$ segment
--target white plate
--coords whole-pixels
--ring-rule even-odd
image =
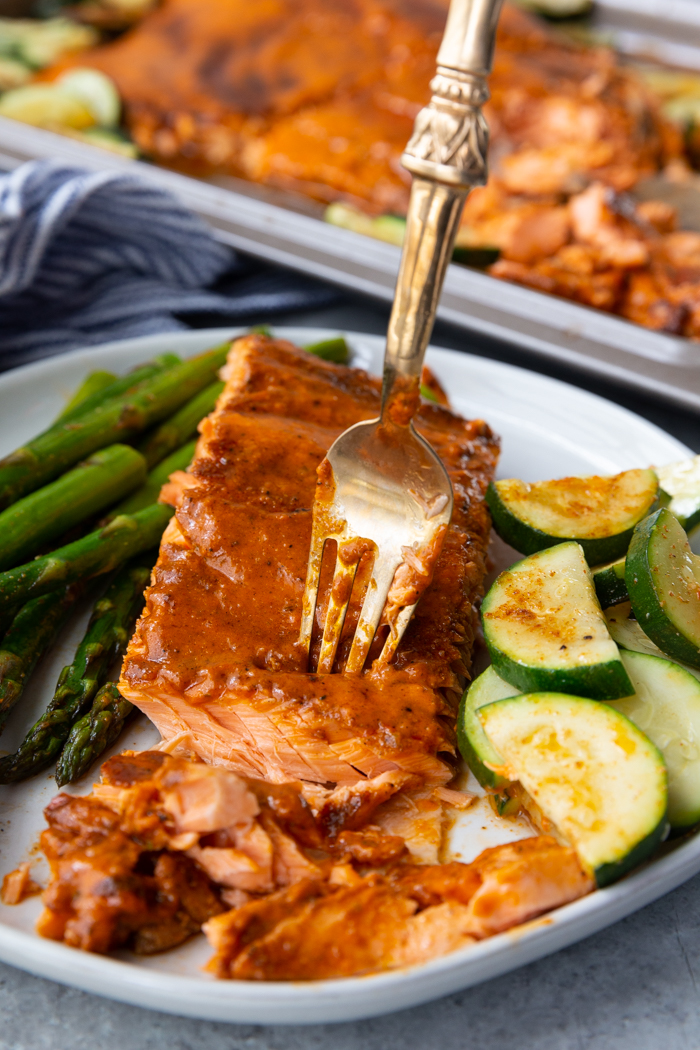
[[[700,837],[692,838],[619,883],[524,926],[415,968],[368,977],[309,983],[253,983],[208,980],[198,969],[210,954],[203,936],[172,952],[140,961],[125,953],[118,958],[90,955],[38,937],[32,930],[41,904],[35,897],[16,907],[0,906],[0,959],[47,978],[144,1007],[213,1020],[268,1024],[344,1021],[372,1016],[419,1004],[504,973],[590,935],[673,889],[700,870]],[[575,473],[608,472],[670,461],[688,455],[690,450],[655,426],[613,404],[571,386],[503,364],[450,351],[430,349],[427,360],[445,386],[456,409],[466,415],[484,417],[504,439],[500,474],[532,480]],[[98,367],[121,371],[162,351],[173,350],[188,355],[224,340],[232,328],[135,339],[65,355],[0,375],[0,456],[45,427],[86,372]],[[37,836],[44,825],[41,809],[56,791],[48,772],[25,784],[0,788],[0,875],[36,852]],[[87,610],[71,624],[32,682],[1,743],[11,751],[50,698],[60,668],[68,661],[83,630]],[[523,828],[494,822],[486,805],[478,804],[465,814],[450,843],[454,854],[468,860],[487,845],[524,834]],[[383,350],[382,338],[350,334],[356,362],[379,373]],[[118,745],[145,748],[157,739],[154,729],[143,718]],[[276,334],[309,343],[333,334],[323,329],[277,329]],[[76,790],[83,794],[90,785],[84,781]]]

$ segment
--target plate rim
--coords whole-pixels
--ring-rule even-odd
[[[176,340],[191,344],[191,352],[195,353],[213,343],[249,333],[249,326],[227,325],[210,328],[172,331],[108,341],[47,356],[0,372],[0,389],[35,374],[39,376],[47,367],[87,360],[96,354],[107,356],[123,349],[143,347],[145,353],[159,351],[161,342]],[[445,355],[449,358],[469,359],[486,370],[548,386],[552,389],[563,389],[582,400],[614,407],[615,411],[632,420],[639,421],[656,433],[672,440],[683,454],[695,454],[688,446],[656,424],[633,411],[602,395],[528,367],[501,361],[464,350],[458,350],[442,347],[430,342],[425,355]],[[350,340],[355,339],[383,345],[386,336],[335,326],[297,325],[289,324],[277,325],[272,323],[270,330],[281,338],[290,338],[294,332],[314,332],[320,340],[341,334]]]
[[[267,1024],[303,1024],[353,1021],[418,1005],[504,974],[600,931],[664,895],[700,871],[700,835],[695,835],[618,883],[562,907],[527,924],[419,965],[380,974],[315,982],[239,982],[180,975],[143,967],[113,957],[92,955],[0,922],[0,960],[37,975],[131,1005],[212,1021]],[[173,332],[107,342],[24,365],[0,375],[0,393],[41,374],[49,362],[54,369],[124,351],[156,352],[164,341],[177,341],[185,354],[247,331],[238,325],[210,329]],[[518,366],[430,345],[436,360],[462,358],[475,362],[483,373],[562,389],[590,404],[598,403],[672,441],[681,455],[693,452],[657,425],[603,397],[570,384]],[[323,338],[338,333],[338,328],[283,325],[272,328],[280,337]],[[385,337],[347,330],[344,335],[380,349]]]

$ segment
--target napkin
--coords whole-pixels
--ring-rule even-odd
[[[167,192],[128,172],[93,172],[56,162],[38,161],[25,164],[9,174],[0,176],[0,370],[67,350],[112,340],[189,328],[182,317],[201,315],[222,324],[254,319],[261,324],[273,313],[319,308],[335,301],[338,293],[330,287],[302,275],[249,260],[217,241],[208,227]]]

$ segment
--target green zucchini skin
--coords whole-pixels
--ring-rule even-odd
[[[479,707],[487,703],[518,694],[516,689],[500,678],[493,667],[489,667],[473,681],[463,695],[460,705],[457,723],[457,737],[459,750],[474,775],[482,786],[501,791],[511,782],[488,768],[484,761],[490,761],[494,764],[499,761],[499,757],[494,751],[476,714]]]
[[[606,565],[602,565],[592,570],[593,582],[601,608],[606,609],[628,601],[629,597],[625,580],[625,558],[623,557]]]
[[[454,262],[480,269],[485,269],[497,261],[500,255],[500,249],[488,247],[477,247],[455,246],[452,257]]]
[[[562,542],[560,538],[555,538],[538,529],[524,523],[514,514],[509,509],[500,496],[494,482],[490,482],[485,495],[485,501],[490,511],[494,529],[502,539],[517,551],[527,556]]]
[[[688,534],[694,533],[700,525],[700,498],[698,501],[698,509],[693,513],[685,517],[681,517],[679,514],[679,519]],[[673,510],[673,500],[669,507],[669,509]]]
[[[615,882],[636,867],[649,858],[668,835],[669,827],[665,814],[655,828],[642,840],[621,860],[604,864],[598,867],[593,874],[598,888],[602,888]]]
[[[581,545],[589,565],[602,565],[609,562],[613,562],[625,555],[633,534],[635,522],[619,532],[609,536],[595,537],[556,535],[549,533],[522,519],[511,509],[499,490],[499,482],[491,482],[487,489],[485,499],[491,513],[494,528],[500,537],[516,550],[526,555],[530,555],[563,542],[573,541]],[[639,518],[647,514],[655,505],[656,497],[648,499],[639,509]]]
[[[494,810],[499,817],[509,818],[518,814],[521,809],[521,803],[519,798],[505,794],[489,794],[488,799]]]
[[[690,599],[697,612],[697,632],[693,632],[673,617],[672,607],[668,602],[674,583],[670,570],[676,566],[671,564],[680,555],[690,551],[687,538],[680,524],[668,508],[661,508],[638,524],[633,535],[626,561],[625,578],[632,609],[645,634],[667,655],[692,667],[700,668],[700,593]],[[665,544],[669,547],[669,556],[664,565],[660,563],[659,547]],[[670,555],[671,548],[677,553]]]
[[[527,666],[516,661],[489,642],[489,650],[494,668],[499,676],[518,688],[522,692],[547,692],[566,693],[590,699],[604,701],[617,699],[630,694],[631,683],[621,661],[578,667],[576,671],[576,678],[570,688],[566,688],[565,674],[558,669]]]
[[[335,202],[326,209],[324,219],[327,223],[396,245],[401,246],[405,236],[406,220],[402,215],[386,214],[373,218],[351,205]],[[500,248],[491,247],[454,246],[453,261],[476,268],[484,269],[496,261],[500,255]]]

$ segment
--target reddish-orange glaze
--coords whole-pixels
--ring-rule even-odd
[[[209,967],[217,976],[250,979],[313,979],[369,972],[419,962],[504,930],[588,892],[593,887],[572,850],[543,835],[484,851],[472,864],[414,865],[402,839],[366,822],[373,813],[369,786],[325,792],[312,808],[299,784],[273,785],[242,779],[231,771],[152,752],[118,755],[103,765],[101,781],[88,797],[57,796],[44,811],[49,826],[40,840],[53,874],[44,896],[45,908],[38,925],[40,934],[89,951],[103,952],[125,945],[145,954],[174,946],[203,927],[216,951]],[[379,791],[373,799],[376,806],[388,796]]]
[[[135,835],[132,828],[125,830],[117,814],[93,798],[75,798],[62,794],[52,800],[45,812],[49,828],[41,835],[41,845],[51,867],[52,880],[44,895],[45,908],[37,927],[41,935],[89,951],[104,952],[126,944],[144,955],[174,947],[199,930],[203,921],[225,909],[205,873],[183,853],[155,853],[147,848],[154,845]],[[161,849],[167,839],[158,843]]]
[[[411,179],[399,163],[419,108],[428,101],[448,5],[445,0],[165,0],[124,36],[69,60],[74,64],[95,66],[113,77],[124,100],[128,127],[145,153],[165,163],[200,171],[223,171],[330,202],[342,197],[377,212],[404,213]],[[661,117],[644,84],[606,49],[576,47],[515,8],[507,5],[502,13],[487,113],[494,147],[493,169],[514,199],[577,192],[594,176],[618,188],[628,188],[643,172],[657,170],[681,149],[680,136]]]
[[[204,928],[216,952],[208,968],[218,976],[254,980],[296,980],[341,977],[415,964],[502,931],[588,893],[594,887],[591,879],[584,873],[574,851],[543,835],[486,850],[472,864],[426,865],[396,864],[385,873],[374,873],[339,886],[310,879],[210,920]]]
[[[499,446],[484,422],[468,422],[437,405],[422,405],[417,426],[444,460],[455,489],[455,511],[429,588],[424,593],[392,666],[358,676],[309,674],[297,645],[317,468],[331,442],[347,425],[377,415],[380,383],[361,371],[324,362],[290,344],[255,335],[236,341],[229,357],[226,386],[215,411],[201,426],[202,436],[191,472],[169,489],[179,508],[166,532],[146,604],[124,664],[121,686],[123,693],[149,715],[168,739],[186,730],[192,747],[207,761],[221,763],[245,775],[280,781],[297,779],[346,785],[396,769],[439,783],[452,775],[441,755],[454,752],[455,705],[469,665],[475,622],[475,604],[481,593],[490,523],[482,498],[495,466]]]

